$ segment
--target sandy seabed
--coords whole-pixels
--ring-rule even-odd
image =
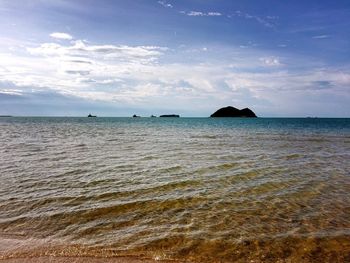
[[[0,262],[13,263],[48,263],[46,262],[55,263],[125,263],[136,263],[143,262],[148,263],[159,262],[159,261],[147,259],[143,259],[128,257],[106,258],[81,257],[34,257],[32,258],[17,258],[0,260]],[[166,261],[161,261],[164,262],[168,262]]]
[[[69,245],[65,242],[58,242],[58,240],[26,238],[19,236],[8,235],[0,236],[0,263],[42,263],[46,262],[59,263],[71,262],[82,263],[98,263],[102,262],[111,263],[122,263],[120,262],[132,263],[144,262],[148,263],[157,262],[168,263],[191,262],[207,262],[214,263],[219,262],[262,263],[288,263],[299,262],[303,263],[318,262],[327,262],[331,263],[338,262],[350,262],[350,242],[348,236],[340,237],[333,239],[320,240],[306,239],[289,239],[284,241],[278,240],[271,244],[268,242],[257,247],[251,242],[245,242],[246,248],[238,247],[233,253],[230,258],[223,256],[219,253],[216,247],[206,247],[198,251],[194,249],[190,251],[191,257],[171,259],[161,250],[155,253],[149,248],[130,252],[108,247],[86,247],[78,245]],[[243,253],[235,257],[235,253]],[[207,253],[206,257],[200,253]]]
[[[33,251],[41,251],[42,254],[46,252],[41,248],[50,244],[50,240],[43,240],[14,238],[2,237],[0,240],[0,262],[3,263],[72,263],[132,263],[138,263],[142,262],[147,263],[159,262],[159,260],[152,259],[140,257],[128,256],[104,257],[82,256],[53,256],[47,255],[33,254]],[[165,260],[161,260],[161,262],[175,262],[173,261]]]

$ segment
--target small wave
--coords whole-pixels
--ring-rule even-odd
[[[77,148],[86,147],[87,145],[88,144],[81,143],[73,146]]]
[[[216,139],[219,137],[215,135],[196,135],[194,136],[190,136],[190,138],[195,139]]]

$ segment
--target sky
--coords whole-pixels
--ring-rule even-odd
[[[221,107],[230,105],[239,108],[249,107],[260,117],[350,117],[350,1],[333,1],[311,0],[305,1],[255,0],[129,0],[0,0],[0,115],[33,116],[85,116],[90,113],[100,116],[117,116],[175,114],[204,117],[208,116]]]

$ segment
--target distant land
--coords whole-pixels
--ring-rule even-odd
[[[255,113],[250,109],[249,108],[245,108],[240,110],[236,108],[231,106],[227,106],[219,109],[210,116],[211,117],[240,117],[251,118],[255,118],[257,117]],[[181,116],[177,114],[164,114],[159,116],[159,117],[178,118]],[[140,116],[135,114],[131,117],[135,118],[142,117]],[[96,117],[96,116],[89,114],[88,117]],[[156,117],[155,115],[151,115],[152,118]]]
[[[228,107],[221,108],[211,115],[210,117],[240,117],[255,118],[257,117],[255,113],[251,110],[249,108],[245,108],[241,110],[231,106],[226,106]]]
[[[170,114],[166,115],[161,115],[158,117],[180,117],[180,115],[174,114]]]

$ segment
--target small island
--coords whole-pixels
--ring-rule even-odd
[[[91,118],[92,117],[98,117],[95,115],[89,114],[87,117]]]
[[[245,108],[241,110],[231,106],[226,106],[228,107],[221,108],[212,114],[210,117],[232,117],[251,118],[255,118],[257,117],[255,113],[251,110],[249,108]]]
[[[181,116],[179,115],[173,114],[170,114],[166,115],[161,115],[158,117],[176,117],[177,118]]]

